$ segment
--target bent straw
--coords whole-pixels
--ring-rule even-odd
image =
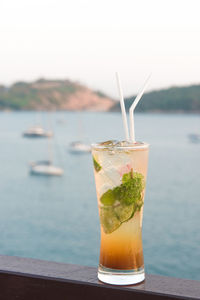
[[[135,143],[135,136],[134,119],[134,112],[135,108],[142,97],[146,87],[148,83],[151,76],[151,73],[146,80],[144,84],[142,89],[141,90],[138,94],[131,106],[129,110],[130,127],[130,138],[131,142]]]
[[[118,72],[116,72],[116,78],[119,92],[120,98],[120,103],[122,115],[123,124],[124,128],[126,141],[129,141],[129,133],[127,119],[125,108],[124,101],[123,93],[121,85],[120,77]]]

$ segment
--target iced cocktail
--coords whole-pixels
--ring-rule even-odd
[[[92,152],[99,211],[101,230],[101,238],[100,259],[98,273],[98,277],[101,281],[112,284],[134,284],[143,281],[145,277],[144,272],[144,266],[142,242],[142,224],[144,197],[148,162],[148,144],[140,142],[133,143],[125,142],[109,141],[92,145]]]

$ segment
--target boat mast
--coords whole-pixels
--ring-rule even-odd
[[[53,150],[51,138],[49,135],[47,139],[48,141],[48,158],[50,162],[50,164],[53,164]],[[49,133],[52,129],[52,123],[50,117],[51,117],[49,112],[47,112],[48,122],[48,126],[49,128],[48,127],[47,131],[49,130]]]
[[[51,165],[53,162],[53,153],[52,144],[51,137],[49,137],[47,138],[48,142],[48,159],[50,162]]]

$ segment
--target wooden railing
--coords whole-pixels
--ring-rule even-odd
[[[75,300],[79,299],[96,300],[100,299],[103,300],[162,300],[183,299],[192,300],[200,299],[200,281],[186,280],[154,275],[146,275],[146,280],[142,283],[135,286],[114,286],[103,284],[97,280],[97,268],[38,260],[32,259],[4,256],[0,256],[0,299],[5,300],[54,300]]]

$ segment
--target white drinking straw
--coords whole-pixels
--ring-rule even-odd
[[[120,77],[118,72],[116,72],[116,78],[119,92],[120,98],[120,103],[122,115],[123,122],[125,134],[126,141],[129,141],[129,134],[127,118],[125,109],[123,93],[121,85]]]
[[[151,73],[146,80],[142,88],[135,99],[131,106],[129,110],[130,127],[130,141],[134,143],[135,141],[135,135],[134,118],[134,111],[138,103],[142,97],[146,87],[148,83],[151,76]]]

